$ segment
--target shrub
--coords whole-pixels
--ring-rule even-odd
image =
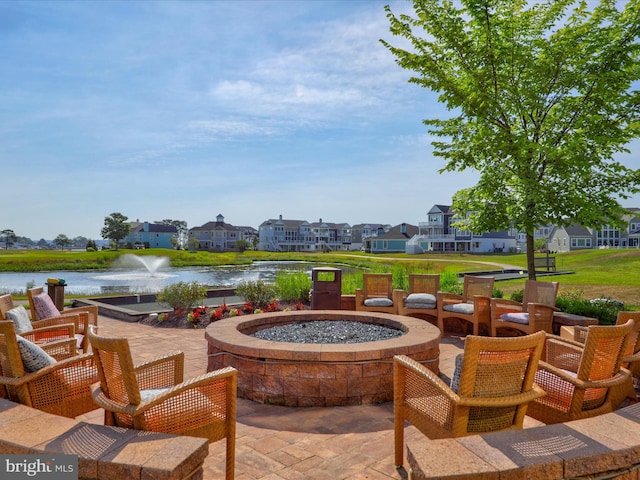
[[[440,277],[440,290],[444,292],[452,293],[457,294],[462,294],[463,284],[459,280],[459,278],[457,274],[449,270],[445,269]]]
[[[279,271],[276,275],[275,284],[278,298],[284,302],[308,301],[309,293],[312,285],[312,279],[304,272],[295,272]]]
[[[251,305],[252,308],[256,308],[265,309],[276,296],[276,290],[275,286],[268,284],[261,280],[253,281],[240,282],[236,288],[236,295],[244,298],[245,302]]]
[[[180,310],[187,310],[197,305],[206,295],[206,287],[196,282],[177,282],[166,287],[157,294],[157,302],[164,306],[168,306],[175,311]]]

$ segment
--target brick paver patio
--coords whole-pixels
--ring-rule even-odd
[[[407,479],[407,473],[404,469],[396,470],[393,458],[393,403],[347,407],[311,408],[294,408],[259,404],[248,400],[238,399],[236,457],[236,480],[272,480]],[[100,316],[100,333],[109,336],[124,336],[129,339],[134,361],[138,363],[171,351],[180,350],[185,353],[185,378],[205,374],[207,345],[203,330],[156,328]],[[204,465],[204,479],[223,479],[225,451],[223,441],[210,444],[210,453]],[[441,341],[440,368],[444,375],[450,376],[453,370],[453,359],[464,348],[460,337],[447,336]],[[97,410],[78,419],[98,423],[103,421],[102,411]],[[412,427],[405,430],[407,437],[421,434]],[[536,420],[526,419],[529,425],[537,424]]]

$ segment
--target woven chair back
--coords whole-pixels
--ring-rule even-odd
[[[424,293],[431,294],[435,296],[439,290],[440,276],[439,274],[409,274],[409,293]]]
[[[615,376],[620,370],[621,365],[628,337],[633,328],[635,322],[630,320],[623,325],[607,326],[590,326],[587,335],[583,352],[577,374],[577,378],[581,380],[604,380]],[[609,388],[586,388],[584,395],[584,404],[583,409],[595,408],[605,402]]]
[[[95,327],[89,327],[89,340],[91,344],[103,391],[112,401],[125,405],[139,405],[141,401],[140,393],[128,342],[126,338],[110,338],[97,335]],[[122,420],[127,424],[126,416]]]
[[[469,275],[465,275],[463,283],[463,301],[468,302],[473,302],[473,297],[477,295],[487,297],[492,297],[493,295],[494,277],[482,277]]]
[[[545,338],[545,333],[541,331],[530,335],[515,337],[484,337],[471,335],[466,337],[464,355],[461,371],[459,393],[461,397],[505,398],[530,391],[533,387],[536,369],[542,354]],[[467,432],[482,432],[495,431],[510,428],[522,421],[526,405],[513,405],[506,402],[504,406],[496,407],[472,407],[469,412]]]
[[[364,298],[376,298],[380,297],[385,298],[392,298],[393,286],[392,274],[363,274],[363,289]]]
[[[523,303],[523,308],[526,309],[526,305],[530,303],[538,303],[550,306],[555,306],[558,288],[558,282],[544,282],[532,280],[527,280],[525,284]]]
[[[629,320],[634,320],[634,326],[631,332],[630,332],[626,348],[624,354],[625,356],[634,354],[640,352],[640,311],[628,312],[630,311],[619,311],[617,317],[616,325],[625,324]]]
[[[22,360],[18,346],[13,321],[0,321],[0,368],[2,376],[9,377],[21,377],[25,375],[25,371],[23,365]]]
[[[6,318],[6,312],[13,308],[14,307],[13,302],[12,295],[10,294],[0,295],[0,320],[5,320]]]

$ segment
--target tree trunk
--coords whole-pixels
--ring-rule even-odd
[[[527,254],[527,261],[528,279],[532,280],[536,280],[535,262],[534,259],[535,255],[534,244],[534,239],[533,234],[528,233],[526,234]]]

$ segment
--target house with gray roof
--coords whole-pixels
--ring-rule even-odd
[[[129,244],[134,248],[166,248],[171,249],[176,247],[172,244],[172,239],[177,238],[178,232],[177,227],[170,225],[135,221],[137,222],[130,222],[130,233],[123,239],[122,243]]]
[[[420,222],[418,226],[418,233],[407,242],[406,253],[439,252],[494,253],[516,251],[517,239],[515,230],[504,230],[493,232],[476,233],[454,226],[457,221],[464,220],[458,218],[450,205],[435,204],[427,213],[428,222]]]
[[[223,214],[218,214],[215,221],[208,222],[201,226],[189,229],[189,239],[196,239],[198,243],[197,249],[211,251],[232,251],[237,250],[237,242],[241,240],[245,240],[251,245],[253,237],[257,236],[257,231],[251,227],[240,227],[225,223]]]
[[[381,232],[375,236],[366,238],[363,242],[363,248],[365,252],[372,253],[404,253],[406,250],[407,242],[413,237],[418,234],[419,230],[417,226],[405,223],[402,223],[393,227],[385,232]]]

